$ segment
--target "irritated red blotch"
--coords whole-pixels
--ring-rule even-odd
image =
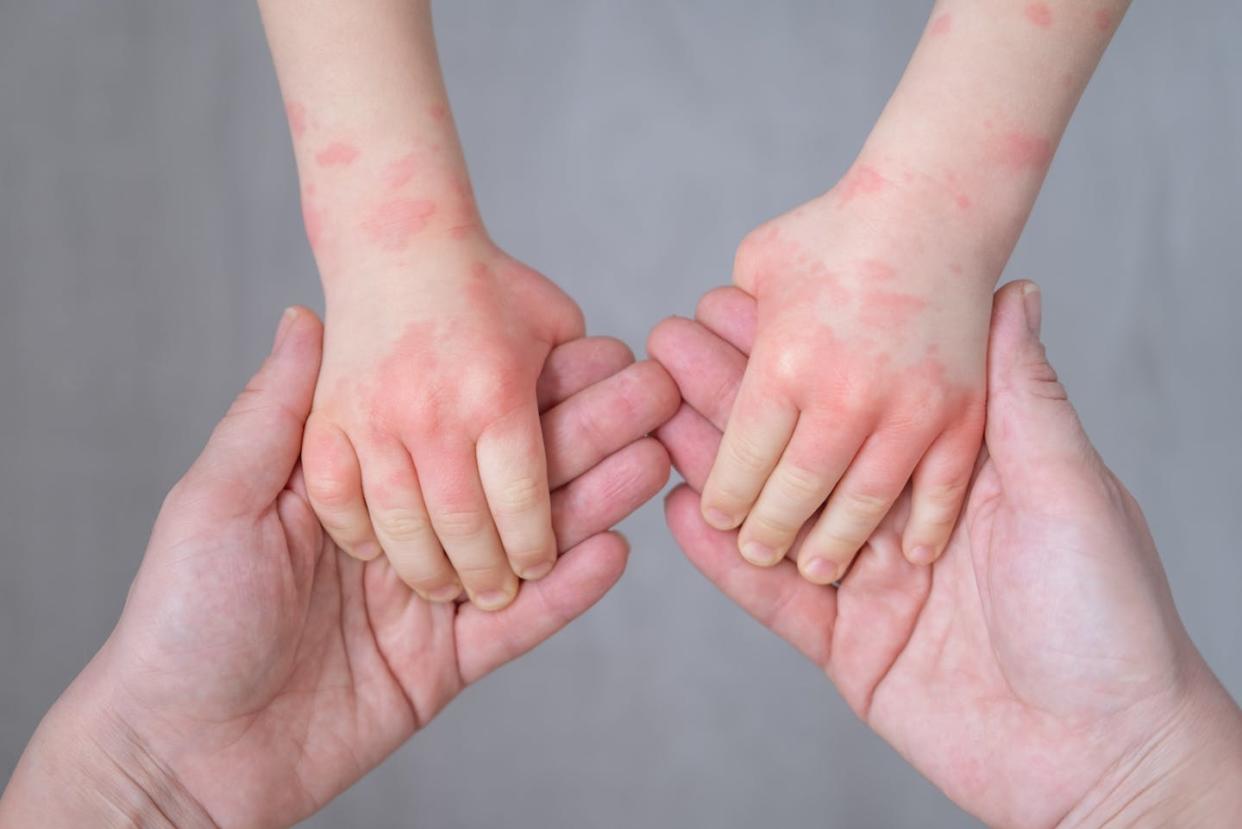
[[[866,164],[853,166],[837,187],[841,204],[846,204],[857,198],[878,194],[887,187],[888,181],[874,168]]]
[[[901,327],[912,321],[928,304],[924,298],[896,291],[870,290],[863,293],[860,299],[859,318],[864,324],[879,327]]]
[[[367,216],[362,225],[362,229],[369,239],[382,249],[392,251],[402,251],[415,236],[425,228],[436,209],[435,203],[428,200],[397,198],[382,202],[374,207]]]
[[[448,109],[445,104],[436,102],[428,108],[428,114],[433,121],[440,122],[445,121],[448,115]]]
[[[292,135],[296,138],[301,138],[305,133],[307,128],[308,120],[306,109],[301,103],[294,101],[290,101],[286,106],[286,114]]]
[[[1051,141],[1043,137],[1018,131],[1011,131],[989,139],[987,150],[989,156],[999,164],[1015,171],[1036,171],[1046,169],[1052,160],[1054,149]]]
[[[860,268],[863,275],[869,279],[881,281],[891,279],[896,276],[896,271],[894,267],[888,263],[879,259],[872,258],[861,261]]]
[[[403,186],[413,179],[419,167],[416,153],[412,152],[407,155],[393,161],[386,165],[381,176],[383,184],[390,189],[397,189]]]
[[[953,22],[951,14],[947,13],[942,13],[932,20],[929,29],[930,34],[934,36],[943,36],[949,34],[952,30]]]
[[[1034,25],[1041,28],[1050,28],[1053,23],[1053,14],[1051,9],[1048,4],[1037,0],[1037,2],[1028,3],[1024,11],[1027,20]]]
[[[1113,24],[1112,16],[1108,10],[1101,9],[1094,12],[1094,20],[1097,30],[1103,32],[1107,32],[1111,31]]]
[[[318,165],[322,167],[347,166],[357,159],[360,154],[358,148],[351,144],[344,142],[334,142],[316,154],[315,159]]]

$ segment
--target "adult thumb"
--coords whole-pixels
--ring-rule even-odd
[[[280,320],[271,353],[216,427],[205,448],[181,484],[195,491],[195,500],[204,499],[228,514],[257,512],[271,505],[290,479],[299,456],[305,423],[310,410],[322,355],[322,325],[313,312],[300,306],[287,309]]]
[[[1055,495],[1067,480],[1067,471],[1073,479],[1085,472],[1099,470],[1099,460],[1056,373],[1049,362],[1040,336],[1042,317],[1042,298],[1038,286],[1026,280],[1006,284],[995,295],[988,358],[988,406],[986,440],[988,451],[1010,492],[1042,500]]]

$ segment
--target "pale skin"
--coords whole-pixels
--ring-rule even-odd
[[[840,579],[909,482],[914,492],[900,547],[909,561],[927,565],[943,552],[961,508],[984,426],[986,341],[992,292],[1021,231],[1072,111],[1129,3],[1120,0],[1002,0],[940,0],[902,80],[850,171],[829,192],[758,228],[741,243],[736,258],[733,282],[758,300],[758,325],[753,354],[718,454],[703,487],[703,517],[718,530],[737,530],[740,553],[755,565],[772,566],[784,559],[802,526],[826,504],[810,531],[798,563],[804,577],[822,585]]]
[[[583,334],[583,317],[575,304],[550,281],[504,254],[489,239],[479,216],[442,82],[427,0],[369,0],[361,3],[291,0],[261,0],[260,6],[288,112],[300,178],[305,222],[326,291],[325,356],[302,452],[309,498],[319,518],[340,547],[363,561],[385,554],[403,581],[428,601],[448,603],[465,594],[481,609],[500,610],[516,598],[520,579],[537,580],[552,570],[558,549],[551,514],[549,467],[540,427],[535,384],[550,350]]]
[[[736,556],[737,532],[716,530],[704,521],[697,489],[704,486],[758,336],[761,314],[752,298],[735,288],[717,289],[702,300],[696,321],[669,319],[653,332],[648,348],[672,373],[687,402],[658,433],[686,481],[665,503],[669,526],[691,561],[729,597],[822,668],[857,715],[960,806],[995,827],[1209,827],[1242,825],[1242,713],[1209,670],[1180,623],[1156,549],[1139,507],[1091,446],[1039,342],[1040,296],[1031,283],[1013,283],[997,293],[991,326],[985,449],[974,460],[963,513],[943,554],[929,567],[909,563],[900,544],[914,513],[909,495],[903,496],[838,587],[808,583],[792,560],[757,569]],[[810,554],[806,532],[792,548],[796,558]]]
[[[627,348],[613,339],[582,339],[555,349],[538,379],[536,394],[552,475],[551,521],[562,546],[556,571],[527,589],[504,611],[485,613],[472,604],[428,603],[406,586],[385,557],[362,562],[344,553],[320,527],[307,498],[298,459],[320,362],[322,328],[304,308],[284,318],[272,355],[216,429],[202,455],[166,499],[120,620],[106,643],[42,721],[0,800],[0,827],[204,826],[273,827],[290,825],[316,811],[395,750],[469,685],[543,641],[596,602],[622,576],[628,544],[607,529],[662,489],[670,467],[664,448],[643,433],[675,411],[679,399],[670,378],[652,362],[635,363]]]

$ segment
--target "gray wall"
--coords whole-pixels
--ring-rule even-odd
[[[280,310],[290,302],[321,303],[300,223],[288,136],[256,12],[250,4],[164,0],[0,0],[0,776],[6,777],[41,714],[103,639],[117,614],[160,501],[265,350]],[[485,216],[500,242],[565,285],[583,304],[593,331],[619,334],[640,349],[647,329],[664,314],[690,311],[699,293],[728,279],[733,247],[747,229],[822,190],[844,170],[898,77],[929,4],[796,0],[658,3],[593,0],[440,2],[438,24],[447,76]],[[1242,51],[1242,6],[1235,0],[1138,2],[1088,91],[1008,274],[1044,283],[1049,349],[1101,450],[1146,508],[1189,629],[1235,696],[1242,691],[1242,511],[1238,505],[1242,410],[1242,265]],[[968,821],[851,716],[815,670],[714,592],[679,556],[653,504],[624,526],[635,547],[628,576],[594,612],[543,648],[473,689],[379,770],[309,823],[315,826],[752,826],[780,820],[803,826],[958,826]]]

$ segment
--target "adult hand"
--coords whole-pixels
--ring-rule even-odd
[[[930,568],[914,566],[901,554],[901,531],[910,511],[907,493],[837,587],[808,584],[790,560],[770,569],[756,568],[736,556],[736,534],[717,531],[703,521],[696,489],[705,482],[756,331],[754,301],[736,288],[714,291],[700,303],[699,322],[669,319],[654,331],[648,350],[669,369],[688,403],[657,433],[688,482],[667,499],[668,523],[692,562],[727,595],[824,669],[853,710],[959,805],[993,825],[1242,825],[1242,716],[1191,643],[1177,615],[1155,547],[1137,504],[1093,450],[1039,341],[1039,294],[1029,282],[1005,286],[995,299],[990,345],[986,440],[962,514],[944,555]]]
[[[622,343],[604,339],[580,340],[553,350],[537,387],[553,487],[551,512],[563,555],[553,573],[524,587],[506,610],[487,614],[471,604],[428,603],[410,590],[384,557],[365,563],[343,553],[321,528],[307,500],[296,465],[321,357],[321,326],[310,312],[295,309],[283,322],[272,354],[213,434],[203,454],[166,500],[119,623],[105,645],[45,719],[19,765],[0,808],[0,825],[101,825],[165,819],[176,825],[285,826],[309,815],[374,767],[470,684],[543,641],[593,604],[620,578],[628,554],[624,539],[606,530],[661,489],[668,475],[668,455],[654,439],[642,437],[674,412],[678,397],[669,377],[654,363],[636,363]]]

